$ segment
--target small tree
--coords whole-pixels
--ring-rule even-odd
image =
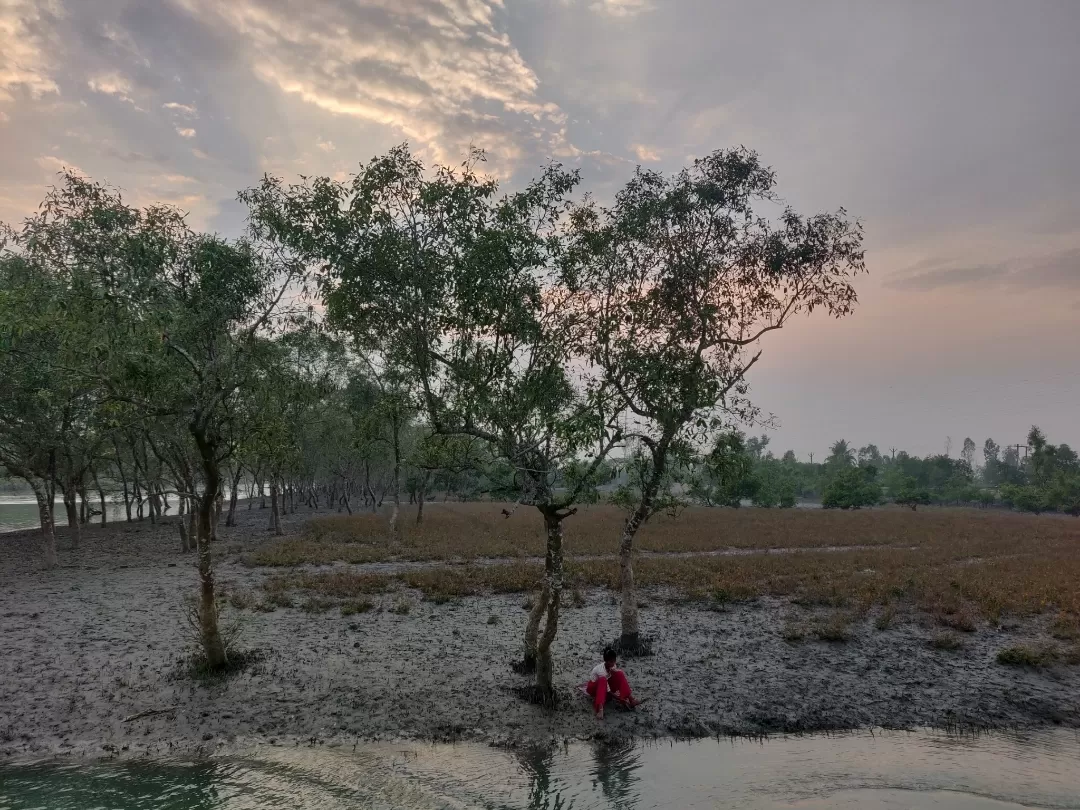
[[[744,435],[737,431],[728,431],[716,435],[711,451],[699,461],[693,480],[692,493],[707,505],[711,505],[739,508],[744,498],[751,498],[756,494],[757,483],[753,474],[753,460],[746,448]]]
[[[1029,485],[1002,484],[1001,489],[1001,499],[1004,504],[1019,511],[1038,514],[1046,510],[1047,506],[1045,494],[1035,486]]]
[[[929,505],[931,501],[930,493],[925,488],[920,488],[914,478],[906,476],[900,488],[895,495],[894,500],[896,504],[909,507],[912,511],[916,511],[919,505]]]
[[[758,462],[754,476],[754,494],[750,497],[754,506],[764,508],[793,508],[797,501],[797,488],[792,472],[787,466],[770,456]]]
[[[349,185],[324,178],[291,188],[271,179],[246,194],[258,231],[283,243],[305,260],[321,265],[330,319],[361,345],[379,353],[387,367],[398,367],[416,397],[430,430],[442,435],[472,437],[485,443],[493,457],[511,467],[519,501],[534,506],[542,517],[547,538],[544,583],[525,630],[525,667],[537,670],[535,698],[550,705],[555,700],[551,646],[556,636],[563,586],[563,524],[595,482],[595,472],[619,436],[602,416],[606,390],[575,380],[570,362],[584,327],[570,289],[560,283],[558,271],[566,256],[561,221],[577,177],[554,165],[521,192],[497,199],[497,184],[475,173],[476,154],[458,170],[443,168],[430,177],[404,146],[364,166]],[[590,450],[592,455],[582,469],[571,465]],[[575,469],[557,490],[560,472]]]
[[[636,421],[632,435],[648,451],[650,472],[642,478],[637,504],[626,517],[620,539],[621,647],[629,652],[637,648],[639,634],[632,560],[634,537],[664,499],[670,456],[679,445],[706,446],[719,427],[718,410],[730,421],[752,422],[758,412],[747,399],[746,375],[760,357],[759,341],[795,317],[821,308],[836,318],[850,313],[857,298],[848,279],[864,269],[861,228],[843,212],[804,217],[785,206],[772,221],[761,210],[777,203],[774,173],[750,150],[740,148],[713,152],[672,176],[640,169],[618,193],[611,208],[584,205],[574,212],[574,252],[567,263],[568,279],[586,293],[575,301],[584,307],[583,318],[593,327],[583,332],[585,351],[604,383],[619,392],[619,406]],[[752,439],[751,455],[760,458],[768,438]]]
[[[827,485],[824,491],[822,504],[823,508],[855,509],[880,503],[882,495],[881,488],[876,479],[876,470],[871,467],[850,467],[837,473]]]
[[[51,196],[33,225],[35,244],[42,245],[53,239],[52,259],[88,256],[94,260],[76,265],[82,269],[79,298],[96,302],[101,326],[86,344],[75,366],[79,374],[105,389],[107,400],[120,403],[146,421],[174,419],[184,427],[203,491],[182,493],[197,506],[196,535],[200,587],[198,624],[207,667],[218,670],[227,664],[227,654],[218,626],[210,541],[213,531],[216,502],[221,491],[221,471],[237,447],[237,392],[256,379],[274,335],[292,328],[295,319],[309,312],[301,298],[284,307],[285,293],[293,289],[304,269],[278,261],[249,242],[232,243],[191,232],[180,213],[164,206],[139,210],[126,206],[117,192],[69,174],[63,189]]]

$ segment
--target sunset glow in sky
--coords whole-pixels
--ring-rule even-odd
[[[839,323],[816,316],[770,336],[751,381],[755,399],[780,422],[771,448],[819,456],[834,439],[938,453],[951,435],[955,455],[965,436],[1014,444],[1037,422],[1053,441],[1080,446],[1080,3],[1075,0],[785,1],[765,3],[718,0],[0,0],[0,220],[15,224],[35,208],[59,169],[69,167],[122,188],[133,202],[169,201],[190,212],[191,224],[236,236],[245,218],[234,194],[269,173],[347,175],[357,163],[406,140],[429,160],[458,162],[472,143],[489,151],[489,167],[512,189],[552,157],[583,172],[583,188],[603,200],[640,165],[672,170],[713,149],[745,143],[776,169],[779,193],[805,214],[844,207],[866,226],[868,275],[857,282],[861,302],[854,316]]]

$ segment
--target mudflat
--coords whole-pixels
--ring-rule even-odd
[[[420,542],[384,553],[370,535],[349,542],[371,548],[371,562],[295,561],[289,566],[257,564],[278,558],[281,545],[311,543],[311,519],[347,521],[302,510],[284,518],[286,539],[269,536],[264,510],[240,510],[238,526],[221,530],[216,563],[225,623],[235,635],[235,648],[259,652],[247,669],[222,679],[192,679],[185,664],[194,644],[183,603],[196,589],[195,559],[181,554],[174,521],[87,528],[76,551],[59,529],[61,568],[42,572],[30,531],[0,537],[0,755],[106,756],[196,752],[253,740],[286,744],[395,738],[466,739],[507,745],[596,736],[709,736],[873,727],[1030,728],[1054,724],[1080,728],[1080,672],[1061,595],[1047,594],[1043,610],[985,610],[990,597],[960,590],[959,605],[938,612],[909,593],[880,600],[852,584],[877,577],[864,545],[882,545],[882,561],[895,560],[911,542],[893,532],[851,549],[763,553],[787,545],[777,538],[759,548],[736,541],[740,554],[724,558],[725,542],[692,541],[693,548],[670,548],[674,569],[715,567],[716,577],[731,577],[731,568],[748,567],[740,594],[664,577],[663,558],[641,589],[643,633],[654,638],[654,655],[624,662],[633,687],[650,700],[635,713],[611,712],[599,723],[575,690],[618,631],[617,595],[603,584],[617,562],[588,541],[564,606],[554,650],[562,705],[554,712],[524,703],[516,693],[529,680],[510,669],[520,655],[530,577],[529,540],[515,562],[426,553]],[[806,569],[808,582],[841,564],[852,569],[848,578],[810,590],[785,582],[767,586],[777,570]],[[1072,526],[1056,517],[1005,525],[1054,538]],[[985,564],[962,550],[941,576],[947,593],[956,572]],[[1080,555],[1062,543],[1044,563]],[[1016,547],[1007,557],[1039,555]],[[573,554],[574,526],[569,525],[568,553]],[[509,566],[519,579],[496,573]]]

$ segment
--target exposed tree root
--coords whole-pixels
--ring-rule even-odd
[[[630,636],[622,635],[610,645],[620,656],[626,658],[655,656],[654,645],[654,638],[636,634]]]

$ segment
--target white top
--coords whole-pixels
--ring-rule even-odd
[[[606,678],[610,676],[604,661],[595,666],[590,673],[589,682],[596,682],[601,677]]]

